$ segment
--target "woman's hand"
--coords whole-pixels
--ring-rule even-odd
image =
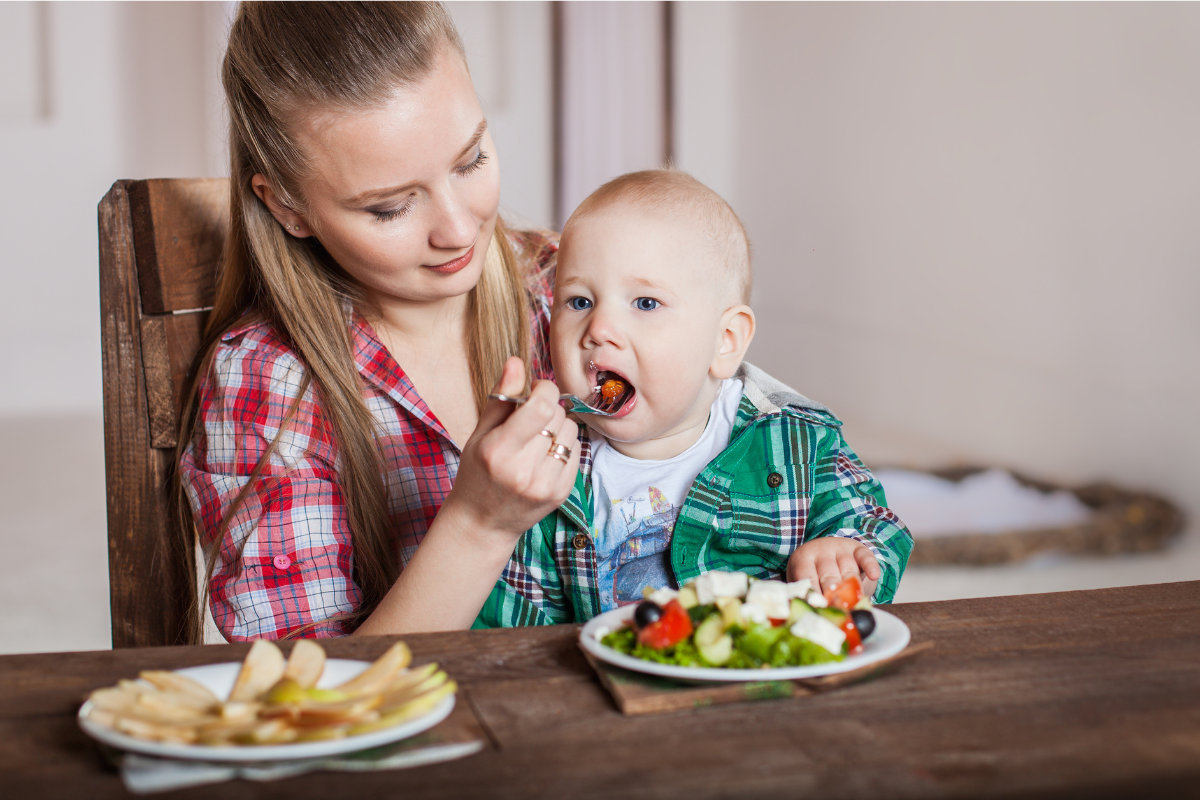
[[[478,530],[511,535],[510,552],[518,535],[531,527],[566,500],[574,483],[579,461],[577,425],[568,419],[559,402],[559,391],[551,381],[539,381],[534,385],[528,401],[519,406],[491,399],[481,414],[475,431],[464,446],[455,485],[445,504],[466,515]],[[525,384],[525,367],[520,359],[512,357],[507,362],[496,392],[516,396]]]
[[[577,428],[558,403],[559,392],[553,383],[539,380],[526,403],[517,406],[492,399],[483,410],[475,431],[464,446],[455,484],[417,550],[388,594],[355,633],[370,635],[469,628],[502,571],[521,535],[565,501],[573,485],[579,464]],[[520,393],[525,383],[524,364],[517,358],[509,358],[495,392],[513,395]]]
[[[812,582],[813,587],[824,593],[839,583],[852,577],[860,577],[864,597],[871,597],[874,593],[881,571],[877,560],[868,548],[855,540],[833,536],[824,536],[801,545],[789,558],[786,578],[791,582],[806,578]]]

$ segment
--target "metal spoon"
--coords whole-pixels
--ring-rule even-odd
[[[624,405],[624,401],[615,409],[611,411],[604,411],[590,405],[575,395],[571,394],[560,394],[560,402],[568,413],[589,414],[605,417],[612,416]],[[527,401],[528,397],[515,397],[493,392],[488,398],[520,405]]]

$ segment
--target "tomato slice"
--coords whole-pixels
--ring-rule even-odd
[[[841,582],[825,592],[824,596],[829,605],[842,610],[848,612],[861,601],[863,595],[861,585],[857,576]]]
[[[846,620],[839,626],[846,636],[847,653],[854,654],[862,651],[862,642],[860,633],[855,625],[851,616],[847,616]]]
[[[686,638],[694,631],[690,616],[677,600],[672,600],[663,607],[663,615],[659,620],[639,630],[636,637],[640,643],[656,649],[663,649],[673,646]]]

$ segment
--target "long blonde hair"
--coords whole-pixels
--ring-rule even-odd
[[[204,575],[205,598],[221,542],[238,511],[260,481],[282,435],[311,385],[339,449],[337,481],[349,521],[354,552],[354,579],[364,598],[354,617],[361,619],[375,608],[398,576],[380,453],[374,437],[376,423],[363,398],[363,385],[354,361],[346,303],[364,304],[363,294],[314,237],[301,240],[285,233],[250,186],[255,173],[266,176],[283,205],[301,213],[307,206],[300,188],[307,164],[288,123],[317,111],[356,111],[380,106],[397,86],[413,84],[428,74],[446,45],[465,59],[461,42],[447,11],[438,3],[247,2],[239,5],[221,72],[230,115],[231,223],[216,294],[182,418],[176,465],[198,431],[196,383],[209,369],[221,334],[252,319],[267,321],[288,344],[305,367],[304,380],[284,424],[227,510],[218,529],[209,540]],[[510,355],[530,361],[529,297],[523,274],[498,219],[479,282],[468,294],[466,343],[476,406],[481,408]],[[179,531],[190,549],[198,529],[184,486],[177,476],[173,495]],[[203,606],[198,592],[187,639],[196,643],[203,637]]]

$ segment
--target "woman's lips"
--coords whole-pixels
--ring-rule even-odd
[[[472,260],[474,253],[474,245],[462,256],[439,265],[426,266],[426,268],[441,274],[454,274],[467,266]]]

